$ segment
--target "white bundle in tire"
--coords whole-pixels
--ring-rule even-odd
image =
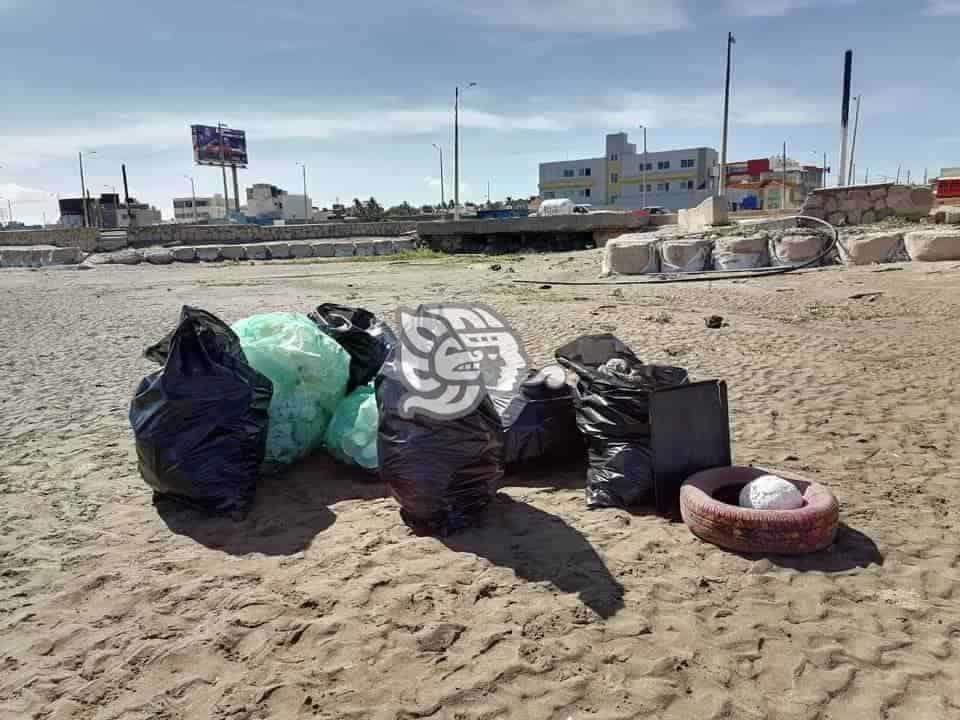
[[[753,480],[743,487],[739,496],[739,505],[746,508],[787,510],[801,508],[804,503],[802,495],[796,486],[781,477],[773,475],[763,475]]]

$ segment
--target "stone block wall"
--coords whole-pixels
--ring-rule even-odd
[[[0,246],[8,247],[23,246],[52,246],[60,248],[67,248],[76,247],[88,252],[96,251],[99,237],[99,230],[95,228],[54,228],[56,229],[0,231]]]
[[[161,225],[132,228],[128,231],[128,242],[131,247],[140,248],[151,246],[176,245],[204,245],[208,244],[225,245],[249,243],[280,242],[365,236],[378,237],[394,237],[416,230],[416,222],[376,222],[372,223],[324,223],[305,225],[264,226],[250,225]]]
[[[836,226],[868,224],[892,217],[919,219],[927,216],[935,203],[931,189],[888,183],[877,184],[817,189],[809,195],[801,210],[801,214],[822,219]]]

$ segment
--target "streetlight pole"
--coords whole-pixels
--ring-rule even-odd
[[[303,184],[304,206],[304,222],[309,224],[310,216],[308,205],[309,205],[307,197],[307,178],[306,173],[307,169],[305,163],[297,163],[302,167]]]
[[[460,154],[459,131],[459,106],[460,88],[456,85],[455,92],[455,122],[454,135],[455,165],[454,200],[455,204],[454,211],[454,220],[460,220],[459,184],[460,176],[459,158]],[[471,82],[466,86],[469,88],[476,86],[477,82]]]
[[[438,143],[433,143],[433,147],[439,151],[440,167],[440,176],[441,198],[441,211],[445,211],[445,198],[444,179],[443,156],[442,148]]]
[[[198,213],[194,178],[188,175],[184,175],[185,178],[189,180],[191,184],[192,196],[193,217],[195,225],[198,222]]]
[[[726,72],[723,119],[720,168],[719,191],[719,196],[724,196],[726,188],[727,143],[728,139],[729,107],[731,76],[732,52],[732,46],[736,42],[732,32],[728,32]]]
[[[224,147],[224,137],[223,130],[226,126],[222,123],[218,123],[217,127],[219,136],[220,155],[223,185],[225,206],[225,221],[229,212],[229,196],[227,180]],[[239,202],[238,197],[235,202]]]
[[[83,208],[83,217],[84,227],[89,227],[90,223],[87,205],[87,192],[85,184],[83,161],[83,151],[78,151],[81,185],[81,197]],[[88,155],[96,154],[96,151],[88,151]]]
[[[646,198],[646,172],[647,150],[647,130],[646,126],[641,126],[643,133],[643,152],[641,166],[641,186],[642,200],[641,204],[643,208],[647,207]]]
[[[850,154],[850,159],[851,169],[849,181],[847,184],[851,185],[856,183],[855,175],[853,171],[853,167],[855,163],[855,155],[861,104],[862,95],[858,95],[855,99],[856,100],[855,121]]]

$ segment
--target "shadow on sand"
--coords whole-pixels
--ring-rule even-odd
[[[263,478],[258,485],[254,506],[245,519],[238,521],[221,517],[214,517],[161,496],[155,496],[154,503],[159,515],[173,533],[187,536],[208,547],[233,555],[256,553],[278,556],[295,554],[308,548],[315,537],[334,523],[337,515],[327,506],[344,500],[383,498],[390,493],[375,475],[337,463],[323,453],[317,453],[282,474]]]
[[[604,619],[611,617],[624,607],[623,588],[614,578],[589,541],[578,531],[560,518],[500,493],[478,525],[440,540],[453,551],[475,554],[499,566],[511,568],[519,578],[533,582],[547,581],[563,593],[576,593],[583,603]]]
[[[782,555],[748,554],[737,553],[743,557],[752,560],[768,559],[771,563],[778,567],[804,572],[842,573],[875,565],[883,566],[884,558],[874,541],[867,535],[841,522],[834,543],[828,549],[815,553],[794,556]]]

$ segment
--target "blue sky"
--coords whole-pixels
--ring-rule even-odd
[[[368,0],[351,4],[300,0],[235,0],[231,3],[125,0],[0,0],[0,197],[13,197],[15,219],[33,221],[55,216],[55,194],[79,195],[78,150],[97,151],[85,164],[91,193],[120,185],[120,163],[127,162],[132,194],[172,215],[171,197],[189,195],[189,173],[201,195],[221,191],[219,170],[193,166],[188,125],[221,121],[247,131],[251,165],[241,173],[241,186],[268,181],[297,193],[301,185],[299,162],[308,164],[308,190],[318,205],[373,195],[384,205],[407,200],[416,204],[439,200],[437,143],[444,145],[448,191],[452,174],[452,104],[455,85],[477,82],[463,97],[463,199],[484,200],[488,180],[495,197],[535,194],[539,162],[602,155],[604,133],[648,126],[650,149],[701,145],[719,147],[726,31],[736,34],[730,160],[770,156],[786,141],[789,155],[806,162],[825,152],[837,164],[843,50],[854,49],[854,93],[864,95],[857,173],[894,174],[900,162],[916,176],[960,163],[960,94],[957,90],[960,0],[488,0],[484,3],[449,0]]]

